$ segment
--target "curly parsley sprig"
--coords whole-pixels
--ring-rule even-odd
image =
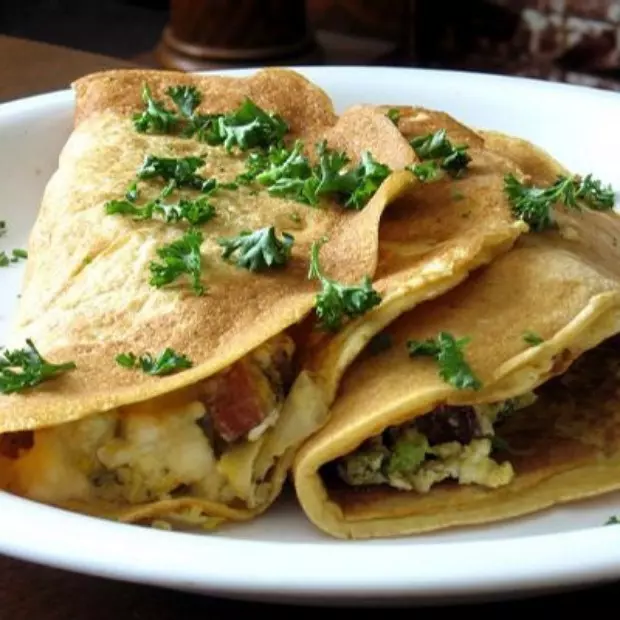
[[[75,369],[77,365],[73,362],[69,362],[58,364],[51,363],[41,355],[31,340],[27,338],[25,349],[6,350],[0,354],[0,393],[9,394],[20,392],[28,388],[36,386],[45,381],[55,378],[64,373]]]
[[[315,310],[321,329],[334,332],[341,328],[345,318],[355,318],[364,314],[381,302],[381,295],[373,288],[371,280],[367,275],[358,286],[350,286],[342,284],[325,276],[320,265],[319,255],[320,249],[328,240],[324,237],[312,244],[310,267],[308,275],[308,279],[317,279],[321,283],[322,289],[315,299]]]
[[[504,190],[510,202],[513,214],[517,218],[527,223],[531,230],[538,232],[554,227],[555,223],[553,208],[556,204],[562,204],[569,209],[581,210],[585,207],[592,210],[605,211],[613,209],[615,200],[614,192],[611,186],[605,186],[598,180],[593,179],[591,173],[582,178],[578,176],[569,177],[559,176],[555,183],[546,188],[531,186],[521,182],[512,174],[507,174],[504,180]]]
[[[199,114],[197,109],[202,101],[202,94],[193,86],[174,86],[167,89],[166,94],[171,100],[177,110],[168,109],[165,103],[154,99],[148,85],[144,84],[142,94],[146,109],[132,117],[136,130],[143,133],[164,134],[177,134],[188,138],[192,137],[212,145],[222,145],[229,151],[236,147],[243,151],[255,148],[267,148],[272,145],[280,143],[289,129],[287,124],[281,116],[264,110],[249,98],[245,98],[237,109],[223,114]]]
[[[149,266],[151,274],[150,284],[157,288],[161,288],[173,282],[186,273],[191,279],[193,292],[198,296],[202,296],[206,290],[201,281],[202,259],[200,249],[204,239],[202,233],[195,228],[191,228],[180,238],[170,244],[157,249],[157,254],[161,262],[152,261]]]
[[[462,175],[470,162],[471,158],[467,151],[469,145],[454,145],[447,137],[446,129],[441,129],[433,133],[416,137],[410,140],[410,144],[418,156],[422,161],[434,161],[439,168],[454,177],[458,177]]]
[[[149,153],[137,173],[137,179],[142,180],[160,179],[168,184],[165,190],[167,195],[174,189],[186,187],[204,192],[211,192],[218,186],[215,179],[203,177],[196,172],[206,163],[204,158],[193,156],[178,158],[159,157]]]
[[[28,252],[23,249],[17,248],[13,249],[10,256],[4,251],[0,251],[0,267],[8,267],[10,264],[17,263],[21,260],[26,260],[28,257]]]
[[[160,198],[150,202],[141,207],[128,200],[116,200],[108,201],[105,205],[106,214],[112,215],[116,214],[132,216],[135,221],[154,219],[158,215],[165,223],[175,223],[186,220],[190,225],[198,226],[204,224],[212,219],[215,215],[215,209],[205,196],[194,199],[181,199],[175,203],[166,203]]]
[[[227,260],[236,253],[236,265],[255,272],[284,266],[288,262],[294,242],[294,237],[286,232],[282,233],[282,239],[278,239],[274,226],[263,228],[253,232],[249,231],[242,231],[238,236],[218,239],[218,244],[223,248],[222,257]]]
[[[304,204],[317,205],[321,196],[332,196],[347,209],[360,210],[365,206],[391,172],[389,167],[376,161],[369,152],[364,152],[356,166],[350,167],[351,161],[346,153],[328,148],[325,141],[316,144],[316,164],[312,165],[308,157],[303,153],[304,146],[301,141],[296,141],[291,150],[281,146],[272,148],[266,153],[251,154],[247,161],[245,173],[238,177],[238,181],[244,183],[255,181],[267,187],[270,194],[291,199]]]
[[[164,134],[173,132],[179,124],[179,117],[171,110],[165,107],[163,103],[154,99],[148,85],[144,84],[142,90],[142,99],[146,107],[142,112],[133,115],[133,121],[135,129],[142,133]]]
[[[154,376],[162,376],[172,374],[192,367],[192,362],[184,355],[177,354],[172,348],[167,348],[154,358],[151,353],[147,353],[138,357],[131,352],[120,354],[115,358],[118,365],[128,369],[140,369],[146,374]]]
[[[477,390],[481,388],[482,384],[470,367],[464,356],[463,349],[470,342],[470,338],[464,338],[456,339],[451,333],[441,331],[435,339],[428,339],[423,341],[409,340],[407,346],[410,357],[419,356],[429,356],[434,358],[438,364],[440,377],[446,382],[459,389],[470,389]]]

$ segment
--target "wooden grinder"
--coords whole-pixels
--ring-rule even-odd
[[[306,1],[299,0],[170,0],[170,18],[156,52],[159,63],[165,68],[187,71],[194,71],[220,67],[252,66],[286,64],[307,64],[320,61],[320,53],[308,24]]]

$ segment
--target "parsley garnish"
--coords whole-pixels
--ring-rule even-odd
[[[108,201],[105,205],[106,214],[111,214],[132,215],[134,220],[142,220],[153,219],[155,215],[159,215],[167,223],[174,223],[184,220],[195,226],[203,225],[215,216],[215,209],[205,196],[194,199],[181,199],[176,203],[165,203],[159,198],[148,203],[143,207],[139,207],[127,200],[116,200]]]
[[[507,174],[505,178],[504,190],[511,204],[513,216],[526,222],[533,231],[539,232],[555,226],[552,207],[558,203],[562,203],[569,209],[580,210],[584,207],[599,211],[611,210],[614,206],[614,193],[611,186],[603,187],[601,181],[593,179],[591,174],[583,178],[577,176],[571,177],[559,176],[554,184],[546,188],[529,186],[519,181],[513,174]]]
[[[181,115],[187,118],[191,118],[202,100],[202,96],[198,90],[193,86],[187,86],[183,85],[170,87],[166,90],[166,94],[172,99]]]
[[[200,296],[204,294],[204,286],[200,283],[202,262],[200,248],[203,241],[203,236],[201,232],[192,228],[179,239],[170,244],[157,249],[157,254],[163,263],[151,261],[150,266],[151,275],[150,284],[158,289],[171,283],[184,274],[188,274],[192,280],[192,288],[196,295]]]
[[[5,251],[0,251],[0,267],[7,267],[12,263],[16,263],[22,260],[26,260],[28,257],[28,251],[21,249],[13,249],[10,258]]]
[[[0,237],[4,235],[5,234],[7,229],[6,222],[1,220],[0,221]]]
[[[542,337],[534,332],[528,331],[523,334],[523,338],[524,342],[531,346],[537,346],[543,343],[544,341]]]
[[[142,113],[134,114],[133,119],[135,129],[142,133],[170,133],[175,129],[178,124],[178,117],[174,112],[166,108],[164,104],[153,99],[149,86],[145,84],[142,90],[142,100],[146,104],[146,108]]]
[[[20,260],[26,260],[28,257],[28,253],[26,250],[22,249],[16,249],[12,250],[12,256],[11,261],[13,262],[17,262]]]
[[[140,368],[146,374],[156,376],[162,376],[171,374],[192,367],[192,363],[186,356],[177,354],[172,348],[167,348],[155,358],[149,352],[137,358],[132,352],[120,354],[116,357],[117,364],[128,369]]]
[[[295,196],[296,201],[315,203],[315,183],[306,183],[312,178],[312,170],[309,160],[303,153],[303,145],[302,141],[296,141],[291,151],[283,147],[271,148],[266,155],[251,155],[248,161],[248,174],[253,175],[257,182],[269,187],[269,192],[275,195],[288,196]]]
[[[253,148],[267,148],[274,144],[279,144],[288,130],[286,122],[278,115],[264,111],[247,97],[239,108],[231,113],[220,115],[213,120],[211,129],[205,135],[205,140],[211,144],[222,144],[229,152],[235,145],[244,151]]]
[[[438,166],[454,177],[460,176],[464,171],[468,165],[472,158],[467,154],[468,145],[453,145],[447,137],[446,129],[441,129],[434,133],[416,137],[409,142],[420,159],[424,161],[432,160],[436,161]]]
[[[387,111],[386,115],[394,124],[398,126],[398,123],[401,115],[399,109],[395,108],[392,108]]]
[[[349,169],[350,160],[346,153],[332,150],[323,142],[316,145],[318,163],[312,166],[303,152],[303,143],[298,140],[290,150],[283,147],[272,148],[265,154],[257,153],[251,154],[246,163],[246,172],[238,177],[239,182],[248,183],[254,180],[268,187],[269,194],[288,198],[305,204],[316,205],[322,195],[332,195],[347,208],[359,210],[368,202],[391,171],[388,167],[376,161],[369,152],[363,153],[357,166]]]
[[[442,379],[458,389],[468,389],[479,390],[483,385],[473,372],[463,355],[463,349],[469,342],[470,338],[455,339],[452,334],[445,332],[440,332],[436,339],[428,339],[424,341],[408,340],[407,347],[410,358],[417,355],[434,357],[439,367],[439,374]]]
[[[184,137],[193,137],[213,145],[223,144],[226,149],[230,150],[235,146],[243,150],[255,148],[266,148],[274,144],[279,144],[288,130],[288,125],[279,115],[267,112],[247,97],[235,111],[224,114],[198,114],[196,111],[202,100],[202,94],[193,86],[174,86],[167,89],[166,94],[175,105],[176,111],[167,108],[163,102],[154,100],[147,84],[143,86],[142,97],[147,108],[141,113],[134,115],[133,119],[136,130],[143,133],[153,133],[164,134],[179,133]]]
[[[18,350],[5,350],[0,356],[0,393],[7,394],[12,394],[54,378],[61,374],[75,369],[76,365],[72,362],[60,364],[53,364],[43,358],[31,340],[27,339],[25,348]]]
[[[372,283],[368,275],[364,278],[359,286],[347,286],[328,278],[323,274],[319,261],[320,248],[328,239],[323,238],[318,241],[313,242],[311,250],[311,259],[308,279],[318,279],[322,285],[322,289],[315,299],[315,311],[321,327],[328,331],[337,331],[341,327],[345,317],[354,318],[364,314],[381,302],[381,295],[372,287]]]
[[[206,179],[195,172],[205,164],[205,159],[193,156],[181,158],[170,158],[148,155],[137,173],[138,179],[145,180],[158,178],[169,183],[164,191],[167,195],[175,188],[187,187],[205,192],[212,192],[217,186],[217,181],[213,179]]]
[[[125,196],[125,200],[126,200],[132,203],[136,202],[140,195],[140,191],[137,184],[137,181],[133,181],[130,185],[126,192]]]
[[[612,516],[608,518],[608,520],[603,524],[605,525],[609,525],[620,524],[620,518],[619,518],[616,516]]]
[[[260,271],[285,265],[289,260],[295,237],[287,233],[282,233],[282,240],[278,239],[273,226],[260,229],[254,232],[243,231],[236,237],[218,239],[218,244],[223,248],[222,257],[227,259],[237,252],[236,262],[237,266],[253,271]]]
[[[410,171],[422,182],[430,182],[439,179],[442,175],[441,169],[436,161],[425,161],[427,162],[418,163],[405,167]]]

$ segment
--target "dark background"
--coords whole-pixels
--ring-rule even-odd
[[[310,24],[319,32],[337,33],[340,39],[329,39],[347,47],[346,57],[340,52],[329,55],[327,62],[341,61],[354,64],[368,64],[372,40],[377,41],[376,50],[382,50],[381,42],[387,43],[391,53],[381,56],[381,64],[424,66],[478,70],[545,78],[620,90],[620,0],[307,0]],[[67,46],[78,49],[154,64],[152,53],[168,20],[168,0],[0,0],[0,33]]]

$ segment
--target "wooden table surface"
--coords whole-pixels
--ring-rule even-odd
[[[235,602],[101,579],[36,565],[0,556],[0,620],[82,620],[181,620],[187,618],[232,619],[263,611],[273,613],[274,605]],[[107,68],[127,67],[132,65],[121,60],[38,43],[0,36],[0,102],[51,90],[67,87],[72,80],[86,73]],[[517,614],[558,611],[571,607],[594,610],[607,602],[611,608],[619,583],[579,591],[539,597],[508,603],[488,603],[470,608],[473,613],[504,613],[508,610]]]

